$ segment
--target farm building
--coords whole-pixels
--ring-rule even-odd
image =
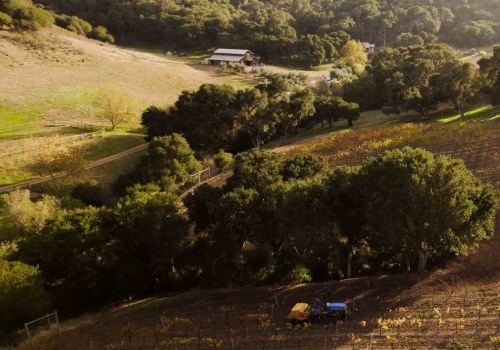
[[[223,62],[226,63],[235,62],[243,64],[249,66],[255,65],[259,63],[259,58],[255,54],[248,50],[240,49],[217,49],[212,56],[207,59],[209,65],[218,65]]]
[[[362,42],[363,45],[365,49],[365,53],[368,54],[374,53],[375,51],[375,44],[372,44],[368,42]]]

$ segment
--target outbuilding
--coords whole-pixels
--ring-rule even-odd
[[[208,58],[208,63],[211,65],[218,65],[223,62],[226,63],[240,63],[249,66],[255,65],[259,63],[259,57],[252,52],[248,50],[244,49],[228,49],[218,48],[211,57]]]
[[[371,54],[375,52],[375,49],[376,45],[368,42],[362,42],[362,46],[363,45],[365,49],[365,53],[368,55],[369,54]]]

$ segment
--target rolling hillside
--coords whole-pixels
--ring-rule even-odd
[[[80,320],[67,320],[63,314],[62,332],[37,339],[34,348],[46,350],[75,349],[238,349],[498,349],[500,344],[500,225],[497,219],[496,236],[470,251],[469,255],[456,260],[443,269],[420,274],[362,277],[340,281],[294,286],[249,287],[219,290],[197,290],[163,296],[118,306]],[[166,105],[175,101],[180,91],[208,82],[245,86],[250,83],[240,78],[216,74],[211,67],[197,65],[195,59],[173,57],[136,50],[120,48],[79,37],[60,29],[55,28],[37,34],[38,38],[22,37],[14,33],[0,32],[0,127],[40,120],[92,120],[92,101],[100,88],[111,84],[118,85],[138,102],[138,111],[151,104]],[[500,189],[500,124],[496,114],[477,121],[423,124],[402,123],[393,121],[360,129],[345,130],[305,139],[279,150],[286,153],[320,154],[326,157],[332,166],[359,165],[366,159],[387,150],[407,146],[422,147],[436,153],[461,158],[477,176]],[[325,322],[309,326],[287,327],[286,316],[296,302],[312,302],[316,299],[346,302],[350,309],[350,316],[346,323]],[[109,149],[119,151],[125,142],[132,146],[143,142],[140,136],[121,131],[102,141],[88,143],[94,157],[110,155]],[[7,134],[0,136],[0,149],[15,150],[24,142],[24,134]],[[55,132],[45,130],[31,131],[32,137],[42,139]],[[78,130],[60,128],[56,133],[81,134]],[[5,163],[5,174],[17,178],[13,168]],[[0,182],[10,183],[13,179],[0,176]]]
[[[123,48],[84,38],[57,27],[30,35],[20,35],[15,33],[0,31],[0,68],[2,75],[0,82],[0,128],[10,124],[30,122],[42,118],[51,119],[85,119],[92,115],[92,101],[101,88],[111,85],[115,85],[127,92],[138,102],[138,113],[149,105],[154,104],[164,107],[175,102],[179,93],[185,89],[194,89],[204,83],[226,83],[244,87],[249,82],[237,77],[217,74],[212,68],[198,64],[200,59],[181,58]]]
[[[452,262],[446,268],[423,274],[405,274],[356,278],[340,281],[292,286],[251,287],[219,290],[197,290],[155,298],[117,307],[89,318],[77,327],[68,324],[60,336],[52,336],[40,341],[38,349],[86,349],[90,348],[174,349],[396,349],[497,349],[500,341],[500,224],[497,219],[496,228],[497,235],[491,240],[483,242],[466,256]],[[499,188],[498,175],[500,149],[498,120],[493,120],[445,124],[406,124],[384,125],[334,133],[301,140],[295,145],[284,147],[280,152],[321,154],[327,157],[332,165],[356,164],[387,149],[408,145],[423,147],[434,152],[461,158],[481,178]],[[347,302],[351,315],[347,322],[338,324],[327,321],[304,327],[288,327],[285,318],[295,302],[312,302],[316,299]]]

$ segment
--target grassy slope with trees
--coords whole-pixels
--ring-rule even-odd
[[[6,219],[12,234],[2,247],[0,258],[38,266],[39,271],[24,265],[2,264],[2,273],[7,299],[26,286],[27,297],[40,294],[41,276],[45,281],[45,288],[64,313],[80,312],[126,298],[138,298],[168,290],[200,286],[257,283],[319,281],[331,278],[401,270],[425,270],[430,257],[433,266],[439,266],[467,251],[470,246],[493,235],[497,192],[490,186],[484,185],[459,161],[408,148],[389,152],[358,167],[328,170],[324,159],[309,155],[286,158],[264,151],[255,150],[236,155],[233,175],[222,188],[201,187],[185,200],[190,219],[180,214],[180,199],[173,193],[200,165],[195,158],[217,152],[222,163],[229,162],[223,150],[242,150],[261,145],[264,140],[283,136],[283,141],[301,125],[329,123],[342,117],[350,127],[359,116],[358,94],[352,92],[367,86],[375,87],[380,95],[372,100],[395,112],[414,110],[425,120],[439,102],[452,102],[463,119],[465,103],[481,89],[497,105],[498,99],[500,50],[496,49],[493,56],[481,61],[481,76],[460,61],[448,47],[440,45],[415,46],[390,49],[378,54],[365,72],[356,68],[364,64],[345,51],[362,49],[349,40],[343,50],[344,62],[358,78],[351,90],[351,102],[318,89],[302,88],[300,76],[271,74],[255,88],[237,91],[229,86],[203,85],[196,91],[184,91],[174,106],[167,109],[151,107],[142,114],[149,138],[157,136],[134,170],[116,186],[120,199],[105,206],[98,185],[84,184],[62,199],[46,196],[32,203],[27,192],[15,192],[4,196]],[[77,164],[83,159],[70,149],[68,158],[50,157],[40,163],[56,171],[66,163]],[[7,314],[7,323],[28,315],[33,309],[21,308]],[[16,334],[5,328],[8,343]],[[45,297],[36,297],[40,302],[37,307],[43,308]],[[15,11],[9,16],[15,20],[19,14]],[[445,72],[453,74],[444,80]]]
[[[349,1],[343,0],[330,1],[312,0],[282,1],[278,0],[255,0],[251,1],[227,0],[211,1],[205,0],[187,1],[181,0],[129,1],[119,0],[98,2],[74,0],[38,0],[36,1],[65,14],[78,16],[96,25],[106,26],[120,42],[150,42],[178,49],[223,47],[248,48],[262,56],[267,61],[300,61],[307,66],[317,65],[336,57],[341,48],[350,38],[372,42],[380,46],[403,46],[441,41],[460,47],[486,46],[498,42],[500,38],[498,3],[494,0],[452,1],[448,0],[437,3],[428,0],[408,1],[364,0]]]

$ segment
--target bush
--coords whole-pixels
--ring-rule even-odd
[[[7,345],[14,340],[15,331],[22,328],[24,322],[38,317],[48,310],[51,304],[48,295],[43,288],[43,281],[39,278],[40,271],[35,267],[18,262],[10,262],[0,260],[0,311],[0,345]]]
[[[297,284],[309,282],[312,280],[310,270],[302,265],[295,265],[286,264],[276,267],[269,267],[263,268],[257,273],[256,278],[257,283],[262,284],[272,284],[276,283],[289,284]]]
[[[93,29],[91,24],[84,20],[80,18],[75,16],[71,16],[61,15],[56,18],[56,25],[57,25],[70,31],[80,35],[87,36],[91,33]]]
[[[214,160],[215,166],[220,170],[218,171],[222,171],[230,167],[233,161],[233,157],[231,153],[225,152],[221,149],[218,153],[214,155]]]
[[[76,185],[71,194],[72,197],[81,201],[85,204],[97,207],[104,206],[106,197],[102,189],[99,185],[96,184],[86,183]]]
[[[102,26],[96,26],[88,36],[90,38],[98,40],[104,42],[114,43],[115,41],[114,37],[110,34],[106,28]]]
[[[10,17],[7,13],[1,12],[0,13],[0,26],[8,26],[12,25],[12,20],[11,15]]]
[[[245,72],[245,67],[243,64],[236,62],[228,62],[230,63],[221,62],[219,65],[219,70],[223,72],[238,74],[241,74]]]
[[[54,19],[53,15],[49,12],[43,9],[33,6],[29,6],[27,7],[23,7],[16,9],[12,15],[13,24],[16,29],[21,30],[36,31],[40,29],[50,27],[54,23]]]
[[[312,280],[310,272],[307,268],[301,265],[300,265],[293,267],[285,276],[282,280],[283,283],[290,284],[299,284],[309,282]]]

